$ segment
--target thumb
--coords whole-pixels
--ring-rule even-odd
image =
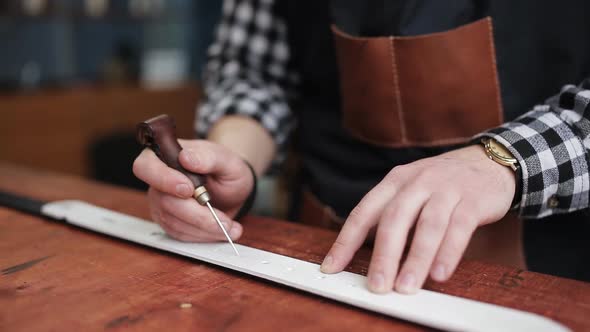
[[[200,174],[207,175],[211,175],[223,179],[233,179],[239,177],[241,161],[234,153],[224,147],[214,143],[206,141],[195,141],[188,145],[179,153],[179,161],[182,166],[189,171]]]

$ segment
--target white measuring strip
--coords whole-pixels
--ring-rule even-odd
[[[570,331],[565,326],[539,315],[425,290],[421,290],[415,295],[403,295],[393,292],[383,295],[371,293],[365,287],[366,277],[357,274],[346,272],[330,275],[320,273],[319,265],[277,254],[237,244],[241,256],[237,257],[227,243],[199,244],[179,242],[167,237],[157,224],[78,201],[59,201],[46,204],[42,210],[43,214],[91,230],[210,263],[258,277],[361,308],[435,328],[454,331]]]

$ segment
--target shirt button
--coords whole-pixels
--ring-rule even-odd
[[[549,198],[548,203],[549,208],[555,208],[559,206],[559,201],[556,195],[554,195]]]

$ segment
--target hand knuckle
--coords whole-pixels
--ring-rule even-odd
[[[363,209],[361,205],[361,203],[353,208],[349,214],[349,216],[346,221],[346,223],[349,227],[358,228],[363,227],[364,223],[365,223],[363,218],[362,217],[363,213]]]
[[[157,179],[159,187],[160,188],[168,192],[170,190],[169,194],[170,193],[174,193],[175,191],[176,179],[175,174],[174,174],[170,171],[167,168]]]
[[[392,256],[388,254],[383,253],[375,252],[372,257],[371,260],[372,264],[376,264],[378,266],[383,266],[389,264],[393,264],[394,260]]]
[[[446,251],[444,252],[444,256],[441,257],[441,261],[442,260],[446,262],[451,262],[457,260],[461,257],[460,256],[464,248],[463,244],[459,242],[455,242],[453,243],[449,243],[448,242]]]
[[[481,199],[471,199],[468,204],[464,204],[467,206],[465,207],[469,207],[471,211],[483,211],[488,210],[489,206],[490,206],[489,201],[488,201]]]
[[[407,223],[401,223],[397,217],[393,216],[389,218],[382,220],[378,226],[377,231],[377,236],[385,240],[390,241],[393,239],[399,238],[400,234],[406,234],[410,227]]]
[[[167,195],[162,195],[159,199],[159,204],[162,210],[172,214],[179,208],[177,202],[180,199],[173,196]]]
[[[163,223],[159,223],[161,228],[167,233],[165,234],[171,235],[169,236],[176,237],[173,235],[178,234],[178,233],[167,225],[168,224]]]
[[[157,194],[156,190],[152,187],[150,186],[148,189],[147,194],[148,200],[150,204],[152,204],[156,202],[157,198]]]
[[[403,165],[398,165],[393,168],[392,171],[399,174],[406,173],[408,170],[412,168],[411,164],[401,164]]]
[[[155,204],[159,206],[161,205],[160,202],[162,198],[163,197],[168,195],[160,191],[156,188],[152,186],[150,186],[148,190],[148,198],[149,202]]]
[[[344,249],[348,247],[346,242],[339,238],[337,238],[333,244],[332,246],[332,250],[334,250],[338,251]]]
[[[392,227],[386,227],[388,228],[380,227],[382,228],[378,229],[379,238],[390,240],[396,237],[396,233],[400,232]]]
[[[477,219],[471,212],[470,212],[465,209],[457,208],[457,209],[454,213],[452,222],[453,226],[454,227],[458,227],[462,229],[465,229],[472,228],[475,223],[476,225]]]
[[[172,230],[169,234],[169,235],[178,240],[184,242],[190,242],[191,239],[190,236],[180,233],[176,231]]]
[[[397,182],[407,174],[409,170],[408,170],[410,166],[406,165],[398,165],[391,169],[385,177],[384,180],[387,182]]]
[[[417,225],[418,228],[423,230],[429,234],[438,233],[444,232],[446,228],[446,223],[436,214],[432,212],[426,212],[421,215]]]
[[[433,255],[432,255],[428,244],[417,244],[409,253],[407,257],[407,261],[422,265],[423,264],[430,261],[432,259]]]
[[[161,215],[158,209],[154,207],[150,207],[150,215],[153,221],[157,223],[161,223]]]
[[[182,234],[178,234],[176,237],[176,239],[182,242],[193,242],[193,238],[190,236]]]
[[[143,158],[140,154],[134,161],[132,167],[133,173],[138,177],[142,174],[141,172],[144,166],[144,163]]]
[[[164,225],[168,229],[177,234],[183,234],[185,233],[180,226],[177,221],[171,219],[171,218],[165,217],[167,218],[162,218],[162,222],[159,224],[164,227]]]
[[[163,226],[168,226],[166,227],[172,228],[172,224],[169,218],[162,213],[156,212],[156,218],[158,223]]]
[[[435,180],[439,178],[438,174],[434,174],[433,170],[429,169],[424,169],[419,172],[413,178],[413,182],[415,186],[420,187],[424,187],[429,188],[431,192],[434,188],[432,185]]]
[[[385,208],[381,216],[379,226],[379,232],[384,233],[384,232],[391,233],[393,232],[393,227],[400,224],[400,218],[398,217],[401,210],[397,206],[396,204],[391,204]]]

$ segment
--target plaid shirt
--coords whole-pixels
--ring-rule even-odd
[[[203,138],[212,124],[224,115],[240,115],[255,118],[270,133],[279,149],[275,165],[284,159],[286,142],[296,124],[296,119],[289,106],[291,99],[296,97],[298,75],[289,62],[290,51],[287,39],[287,27],[283,19],[274,12],[274,0],[225,0],[222,18],[217,30],[216,39],[207,52],[209,59],[203,79],[206,99],[198,111],[197,132]],[[548,99],[545,104],[536,106],[531,111],[512,121],[480,134],[475,137],[493,137],[502,144],[518,159],[522,172],[522,197],[520,203],[520,216],[527,218],[536,218],[588,208],[590,204],[590,182],[589,177],[590,155],[590,78],[579,86],[566,85],[558,95]]]

